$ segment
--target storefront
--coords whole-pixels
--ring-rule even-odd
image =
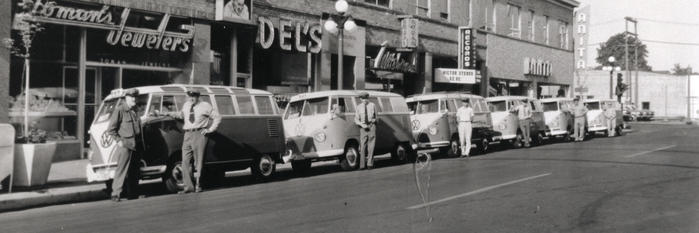
[[[239,77],[250,77],[249,70],[237,64],[252,60],[251,53],[239,52],[231,49],[231,43],[252,43],[254,28],[249,24],[234,22],[207,22],[190,17],[102,4],[73,1],[55,1],[54,6],[43,1],[37,1],[38,5],[33,9],[33,20],[40,22],[45,29],[37,34],[32,43],[29,74],[29,125],[47,132],[48,140],[59,142],[57,159],[75,159],[88,144],[89,140],[89,126],[101,101],[115,88],[128,88],[137,86],[179,83],[208,84],[212,83],[230,85],[239,81]],[[10,64],[10,122],[18,129],[22,129],[24,124],[24,82],[25,72],[23,58],[12,56]],[[15,41],[21,41],[18,28],[13,28],[12,36]],[[13,13],[22,12],[13,0]],[[232,64],[239,69],[232,73]],[[20,21],[15,17],[13,26]],[[242,53],[245,59],[237,59]],[[18,136],[23,130],[17,130]]]

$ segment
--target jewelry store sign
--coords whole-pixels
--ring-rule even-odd
[[[476,84],[476,70],[472,69],[456,69],[440,68],[435,69],[435,82],[444,83],[467,84]]]
[[[130,8],[118,8],[105,5],[98,7],[81,8],[75,5],[58,5],[58,3],[50,1],[35,0],[32,12],[33,17],[28,20],[33,20],[39,22],[91,28],[110,30],[105,41],[110,45],[128,47],[154,49],[158,50],[186,52],[190,49],[194,35],[194,26],[186,24],[178,25],[182,32],[175,32],[166,30],[170,18],[170,14],[165,14],[160,17],[159,25],[157,29],[125,26],[130,15]]]

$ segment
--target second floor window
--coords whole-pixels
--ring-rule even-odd
[[[562,22],[559,22],[559,32],[560,48],[564,49],[568,49],[568,23],[564,22],[560,21]]]
[[[381,6],[388,8],[390,7],[390,0],[363,0],[364,2],[376,5]]]
[[[416,2],[416,15],[421,16],[430,17],[430,4],[429,6],[430,1],[428,0],[415,0]]]
[[[521,34],[520,13],[520,8],[517,6],[512,5],[508,4],[508,18],[510,21],[510,31],[509,36],[517,38],[521,38]]]
[[[550,45],[550,34],[549,30],[550,20],[548,16],[544,16],[543,29],[545,43],[546,45]]]
[[[534,11],[530,10],[528,16],[528,21],[527,25],[528,33],[528,39],[531,41],[535,41],[536,29],[535,31],[536,25],[536,19]]]

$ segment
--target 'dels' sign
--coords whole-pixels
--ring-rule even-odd
[[[320,53],[322,47],[321,36],[321,29],[320,24],[312,25],[308,23],[295,22],[285,19],[279,19],[278,34],[277,40],[281,49],[289,51],[293,49],[300,52]],[[273,45],[276,36],[273,22],[268,18],[261,16],[257,18],[259,23],[258,36],[258,42],[262,48],[267,49]]]
[[[104,5],[100,8],[89,9],[85,9],[72,6],[63,6],[53,2],[43,2],[40,0],[35,0],[33,11],[34,18],[30,19],[41,22],[110,30],[105,42],[111,45],[119,45],[127,47],[154,49],[173,51],[186,52],[190,49],[194,32],[192,25],[180,25],[181,29],[187,33],[171,32],[165,30],[170,18],[170,14],[164,14],[159,24],[159,29],[154,30],[150,29],[126,26],[130,13],[130,8],[122,8],[120,14],[116,14],[116,8],[112,9],[109,5]]]

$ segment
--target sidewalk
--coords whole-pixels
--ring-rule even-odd
[[[59,204],[80,202],[96,200],[107,199],[107,195],[103,191],[106,186],[102,183],[94,183],[90,184],[86,182],[85,169],[88,160],[73,160],[68,161],[53,163],[50,172],[47,184],[43,186],[27,188],[25,187],[13,187],[12,193],[7,193],[7,187],[4,187],[0,195],[0,212],[25,209],[36,207]]]

